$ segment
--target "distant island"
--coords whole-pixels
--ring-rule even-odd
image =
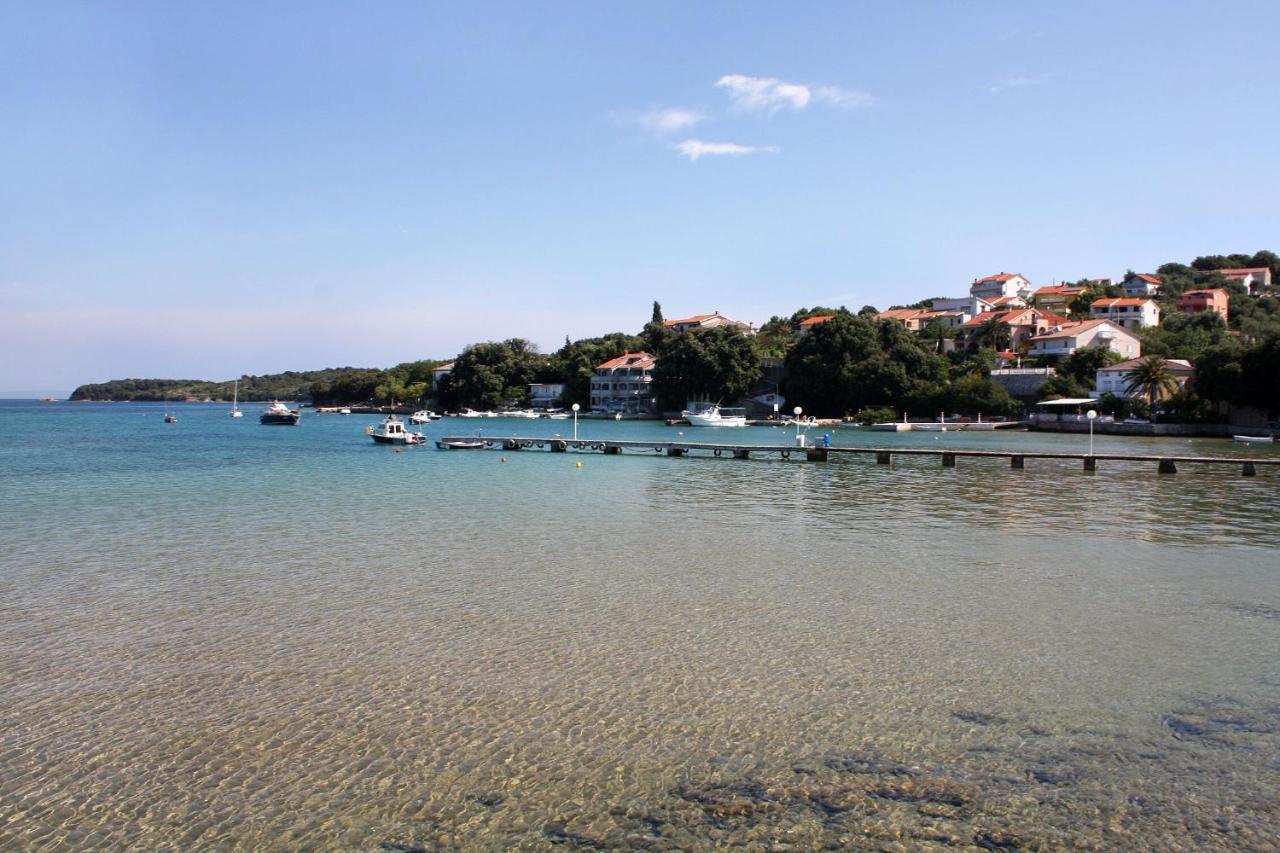
[[[80,385],[67,398],[72,401],[175,401],[232,400],[235,380],[213,381],[198,379],[144,379],[128,378],[93,384]],[[316,383],[331,383],[344,377],[367,374],[371,369],[346,367],[308,371],[289,371],[277,374],[257,376],[248,375],[239,377],[238,398],[245,402],[306,399],[311,396],[312,386]]]

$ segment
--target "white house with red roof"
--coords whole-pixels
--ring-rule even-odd
[[[1054,326],[1028,340],[1029,345],[1028,356],[1066,357],[1079,349],[1090,347],[1107,347],[1128,360],[1141,357],[1141,341],[1136,335],[1108,320],[1097,319],[1080,322],[1072,322]]]
[[[1244,286],[1249,294],[1256,295],[1260,289],[1270,289],[1272,285],[1272,274],[1269,267],[1256,268],[1223,269],[1216,271],[1221,275]]]
[[[657,361],[656,357],[646,352],[627,353],[597,365],[591,380],[591,411],[610,414],[649,414],[656,411],[656,403],[652,393],[652,371]]]
[[[1125,279],[1120,285],[1128,297],[1148,297],[1158,294],[1163,285],[1163,280],[1159,277],[1151,274],[1141,273],[1134,273]]]
[[[1010,273],[1003,272],[975,279],[970,288],[970,295],[979,298],[989,301],[1002,297],[1019,297],[1025,300],[1029,298],[1033,289],[1029,280],[1017,273]]]
[[[1147,298],[1126,298],[1104,298],[1095,300],[1090,307],[1090,314],[1092,319],[1107,319],[1124,328],[1130,329],[1146,326],[1158,326],[1160,321],[1160,308],[1154,300]]]
[[[665,326],[675,332],[680,333],[693,329],[713,328],[723,326],[730,326],[735,327],[748,334],[755,334],[755,329],[752,324],[731,319],[714,310],[712,313],[695,315],[689,317],[664,321]]]

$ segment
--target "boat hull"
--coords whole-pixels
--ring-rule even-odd
[[[483,441],[460,441],[438,440],[436,443],[437,448],[451,450],[478,450],[483,449],[485,445]]]
[[[300,419],[300,413],[292,413],[289,415],[265,414],[260,416],[260,424],[265,425],[297,425]]]

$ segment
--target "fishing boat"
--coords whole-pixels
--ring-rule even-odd
[[[370,426],[366,428],[366,432],[376,443],[387,444],[413,445],[426,443],[427,439],[425,435],[408,431],[404,428],[404,423],[393,414],[389,414],[377,428]]]
[[[484,440],[479,438],[448,438],[435,441],[438,449],[459,450],[477,450],[482,449],[486,446]]]
[[[259,415],[260,424],[267,425],[296,425],[300,418],[300,410],[291,410],[283,403],[276,401]]]
[[[238,379],[236,379],[233,389],[233,406],[230,412],[230,417],[235,418],[241,418],[243,414],[241,410],[238,409]]]
[[[1244,443],[1248,444],[1259,443],[1274,443],[1274,436],[1259,436],[1233,435],[1233,440],[1238,443]]]
[[[746,427],[745,411],[740,409],[728,409],[715,405],[697,412],[686,410],[682,411],[682,416],[691,426],[708,427]]]

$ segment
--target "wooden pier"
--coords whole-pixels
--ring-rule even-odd
[[[1050,451],[934,449],[916,448],[837,447],[821,444],[727,444],[704,442],[623,440],[550,437],[490,436],[444,436],[443,442],[483,442],[485,448],[506,451],[537,450],[552,452],[594,452],[606,455],[647,454],[680,457],[693,455],[745,459],[771,456],[786,460],[828,461],[832,456],[874,455],[876,464],[890,465],[895,457],[937,457],[944,468],[955,468],[959,458],[992,459],[1008,459],[1010,469],[1024,470],[1028,460],[1073,460],[1081,462],[1083,471],[1095,472],[1099,462],[1144,463],[1154,465],[1159,474],[1177,474],[1180,465],[1220,465],[1238,466],[1243,477],[1257,476],[1259,467],[1280,467],[1280,456],[1264,458],[1177,456],[1112,453],[1091,454],[1087,453]]]

